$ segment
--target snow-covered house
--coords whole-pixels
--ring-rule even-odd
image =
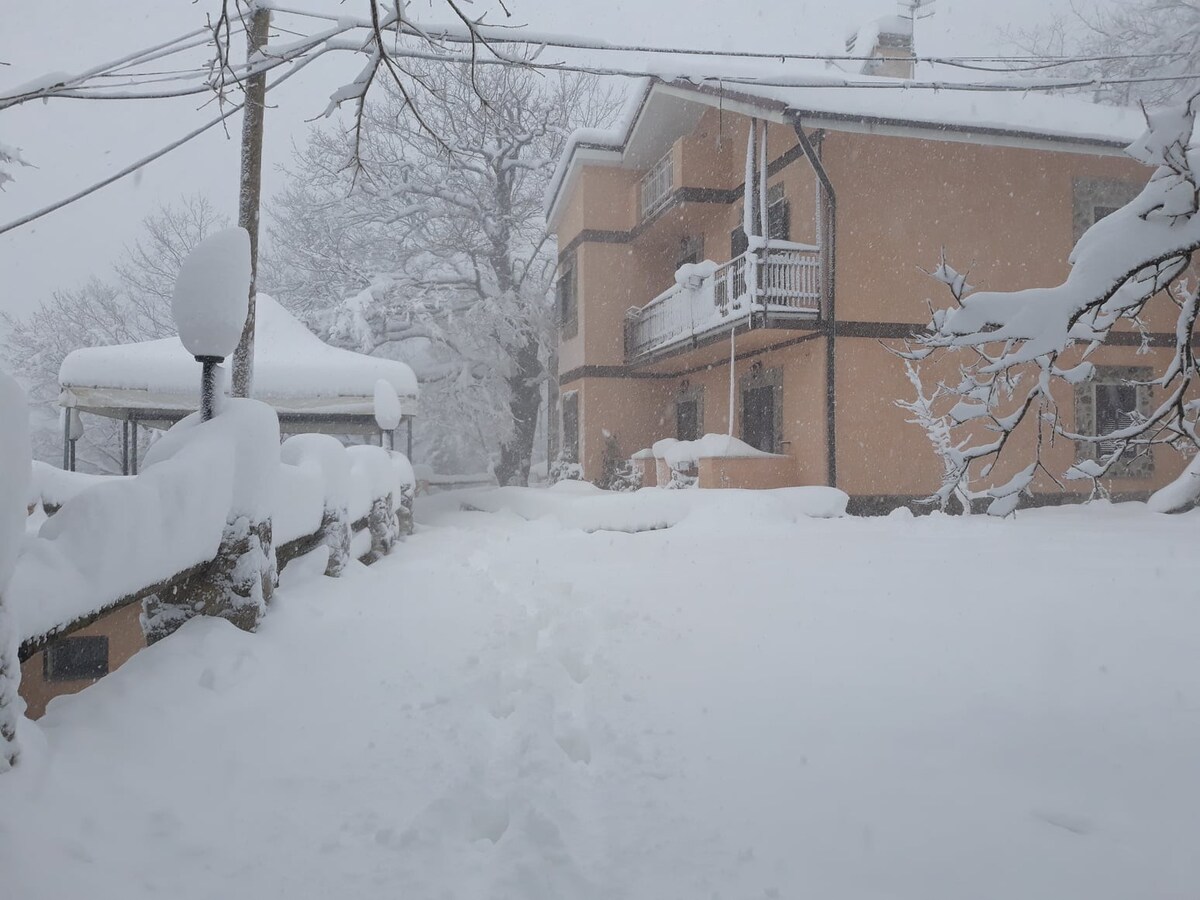
[[[877,91],[843,86],[847,77],[819,73],[775,86],[732,78],[724,83],[648,80],[615,130],[578,132],[569,142],[547,195],[547,216],[558,239],[562,456],[581,463],[585,478],[598,478],[615,444],[626,456],[665,438],[689,439],[729,431],[775,458],[709,461],[707,483],[718,485],[830,484],[849,492],[853,511],[881,511],[928,496],[939,484],[941,468],[926,436],[894,402],[913,397],[902,362],[888,350],[929,323],[929,301],[946,306],[944,289],[921,270],[936,267],[941,250],[982,289],[1011,289],[1059,283],[1068,270],[1067,256],[1084,229],[1137,194],[1150,171],[1122,153],[1146,125],[1140,112],[1030,93],[912,90],[902,79],[877,77]],[[1127,384],[1173,346],[1174,322],[1151,320],[1148,337],[1125,330],[1092,356],[1098,374],[1062,400],[1080,434],[1101,434],[1152,401],[1152,389]],[[1109,482],[1114,495],[1142,495],[1177,475],[1182,463],[1172,450],[1160,448],[1120,466]],[[1063,471],[1079,456],[1096,455],[1098,442],[1060,441],[1045,457]],[[881,26],[854,39],[882,56],[898,38]],[[1047,497],[1061,489],[1047,478],[1033,488]]]

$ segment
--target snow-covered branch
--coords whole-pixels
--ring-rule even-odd
[[[1011,497],[1030,486],[1036,470],[1043,467],[1043,451],[1056,437],[1094,444],[1101,449],[1096,459],[1083,459],[1070,468],[1066,477],[1099,479],[1110,473],[1119,461],[1149,450],[1154,443],[1196,442],[1196,407],[1189,400],[1196,373],[1193,339],[1198,303],[1196,293],[1176,283],[1200,245],[1200,157],[1192,144],[1196,101],[1194,97],[1184,105],[1147,113],[1147,133],[1127,150],[1131,156],[1156,170],[1136,199],[1097,222],[1080,239],[1070,257],[1071,271],[1062,285],[1011,292],[975,291],[944,259],[931,275],[947,287],[957,306],[935,311],[929,330],[903,354],[912,363],[951,353],[967,357],[956,384],[941,384],[930,394],[918,384],[917,401],[904,407],[916,412],[939,400],[950,406],[935,416],[931,407],[919,416],[946,463],[942,487],[936,496],[942,501],[971,480],[988,480],[1018,430],[1029,429],[1032,460],[1010,484],[987,491],[994,499],[990,511],[1004,513],[1016,507]],[[1177,308],[1174,354],[1152,384],[1166,396],[1146,411],[1131,411],[1129,421],[1090,436],[1064,424],[1056,392],[1057,385],[1076,386],[1091,380],[1096,370],[1086,357],[1106,341],[1121,321],[1140,329],[1146,307],[1156,297],[1171,297]],[[1060,366],[1061,356],[1078,343],[1086,345],[1082,358]]]

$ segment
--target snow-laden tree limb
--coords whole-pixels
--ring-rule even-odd
[[[1147,452],[1155,443],[1196,444],[1197,405],[1189,398],[1197,370],[1192,343],[1198,308],[1197,293],[1177,282],[1200,243],[1200,153],[1193,145],[1196,97],[1184,105],[1147,113],[1147,133],[1127,149],[1130,156],[1156,169],[1136,199],[1097,222],[1080,239],[1070,257],[1071,270],[1062,285],[1009,292],[973,291],[966,278],[943,260],[930,275],[947,286],[958,306],[935,311],[928,331],[903,354],[911,363],[953,353],[962,359],[957,383],[940,383],[932,393],[918,386],[917,406],[932,399],[952,404],[943,414],[926,410],[922,421],[946,463],[942,486],[935,496],[941,503],[971,480],[987,480],[1021,427],[1033,430],[1032,461],[1004,487],[992,487],[990,512],[1004,514],[1016,508],[1016,495],[1029,487],[1038,468],[1055,478],[1043,465],[1043,450],[1057,437],[1103,443],[1099,459],[1079,461],[1065,476],[1091,479],[1097,484],[1127,452]],[[1090,378],[1095,370],[1085,357],[1108,339],[1114,327],[1124,320],[1139,328],[1147,305],[1155,297],[1167,297],[1177,305],[1175,344],[1171,360],[1152,382],[1167,395],[1146,415],[1136,415],[1128,425],[1101,435],[1080,435],[1063,425],[1054,392],[1055,384],[1076,385]],[[1059,357],[1075,343],[1087,344],[1084,362],[1061,368]],[[1184,496],[1178,486],[1171,496]]]

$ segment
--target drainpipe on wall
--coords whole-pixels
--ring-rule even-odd
[[[826,417],[827,439],[827,482],[829,486],[837,487],[836,418],[836,363],[835,346],[836,328],[835,299],[837,202],[835,191],[817,151],[805,132],[801,119],[797,116],[793,121],[793,127],[801,147],[820,183],[819,188],[823,201],[824,222],[822,255],[823,305],[823,317],[826,321]]]

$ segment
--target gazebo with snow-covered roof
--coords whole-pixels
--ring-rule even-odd
[[[256,305],[256,337],[252,396],[276,409],[283,433],[380,434],[375,417],[375,386],[381,379],[391,384],[399,398],[402,420],[407,423],[408,449],[411,457],[412,420],[417,411],[418,385],[412,369],[403,362],[361,354],[327,345],[269,295],[258,294]],[[200,407],[200,367],[176,336],[138,343],[77,349],[66,356],[59,371],[60,405],[66,409],[121,420],[123,472],[137,472],[137,425],[163,430]],[[71,433],[69,414],[64,429],[64,446]]]

